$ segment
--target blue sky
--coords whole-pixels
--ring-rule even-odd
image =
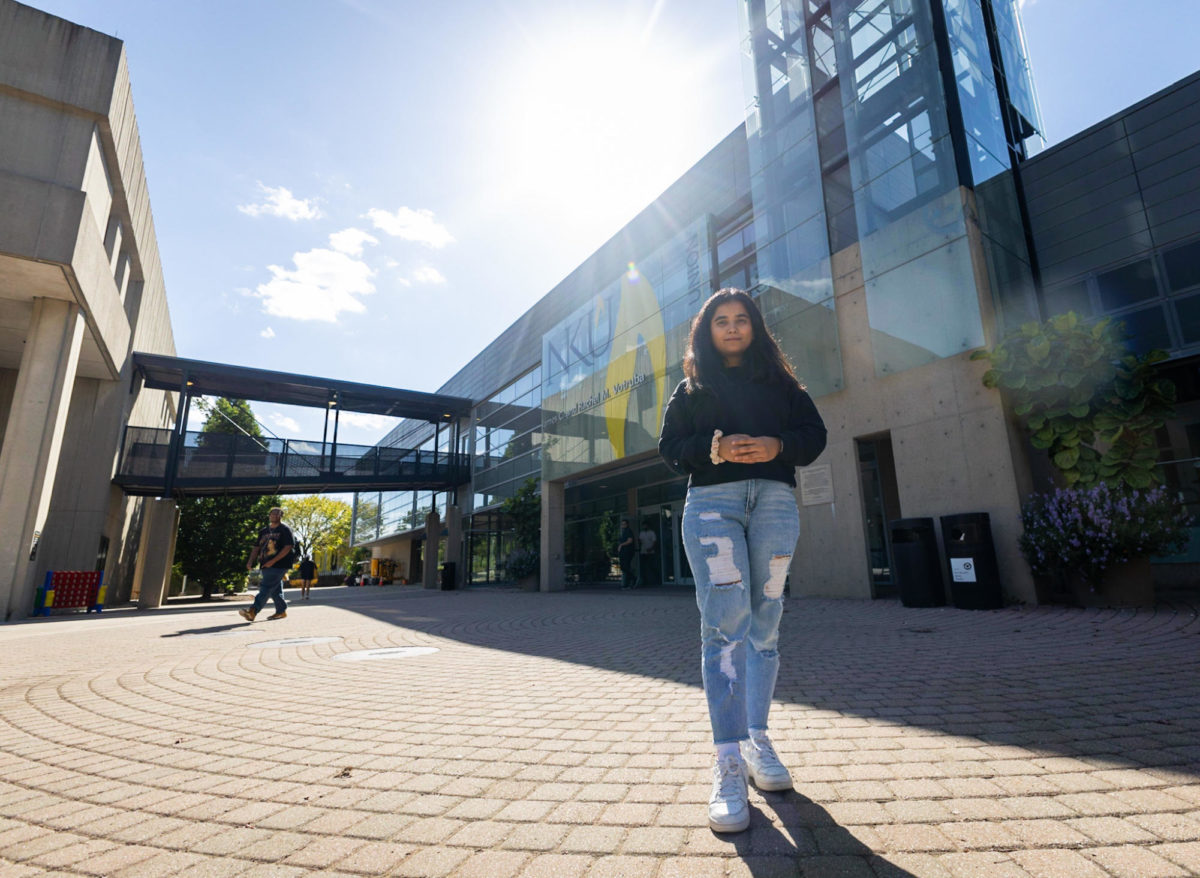
[[[124,39],[179,356],[433,391],[736,126],[744,111],[737,0],[460,0],[434,3],[417,0],[41,0],[33,6]],[[1025,0],[1022,12],[1048,139],[1057,142],[1200,68],[1200,3],[1190,0]],[[319,413],[255,405],[263,421],[283,437],[320,435]],[[391,425],[363,417],[342,425],[344,441],[374,443]]]

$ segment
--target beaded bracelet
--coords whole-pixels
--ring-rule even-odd
[[[717,429],[714,433],[710,449],[710,459],[714,465],[718,465],[726,461],[719,455],[719,441],[723,434],[721,430]]]

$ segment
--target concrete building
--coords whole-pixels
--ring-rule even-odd
[[[1091,313],[1111,312],[1129,320],[1138,341],[1170,348],[1175,373],[1195,374],[1200,213],[1193,212],[1200,138],[1193,78],[1040,156],[1042,129],[1015,0],[917,0],[905,4],[743,1],[742,37],[748,60],[748,120],[440,388],[478,402],[459,449],[473,456],[472,481],[454,494],[375,493],[357,498],[354,541],[398,562],[397,576],[431,583],[430,563],[451,560],[461,583],[497,580],[513,539],[499,504],[530,477],[538,482],[542,499],[541,588],[608,578],[617,520],[624,515],[649,524],[659,536],[653,576],[665,584],[692,584],[678,528],[686,484],[660,464],[654,451],[666,397],[679,379],[689,320],[709,293],[727,284],[749,288],[830,427],[828,449],[800,478],[802,536],[790,570],[793,593],[860,598],[894,595],[891,519],[988,512],[1006,599],[1035,603],[1035,586],[1017,547],[1021,501],[1034,487],[1027,444],[996,393],[981,386],[984,365],[968,358],[1010,328],[1088,298]],[[1193,502],[1200,422],[1189,400],[1163,449],[1168,480]],[[448,442],[420,424],[398,425],[382,444],[410,448]],[[1143,281],[1140,287],[1113,294],[1112,270]],[[1155,186],[1129,198],[1147,173]]]
[[[175,353],[123,42],[9,0],[0,2],[0,465],[0,610],[7,619],[29,615],[35,592],[47,570],[104,570],[110,603],[138,596],[156,603],[169,571],[175,519],[174,502],[126,498],[111,481],[125,424],[170,426],[175,394],[132,387],[131,351]]]

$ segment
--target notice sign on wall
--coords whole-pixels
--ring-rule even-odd
[[[951,558],[950,562],[953,582],[977,582],[976,576],[975,567],[973,558]]]
[[[802,505],[808,506],[834,502],[835,497],[832,482],[832,468],[830,464],[824,464],[800,470],[800,488]]]

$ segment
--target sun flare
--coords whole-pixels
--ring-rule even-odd
[[[513,197],[532,200],[546,210],[585,209],[620,223],[659,194],[665,184],[681,172],[681,155],[695,160],[696,117],[704,97],[689,93],[689,83],[697,82],[700,60],[659,40],[634,31],[599,27],[537,39],[509,70],[498,105],[497,145],[505,187]]]

